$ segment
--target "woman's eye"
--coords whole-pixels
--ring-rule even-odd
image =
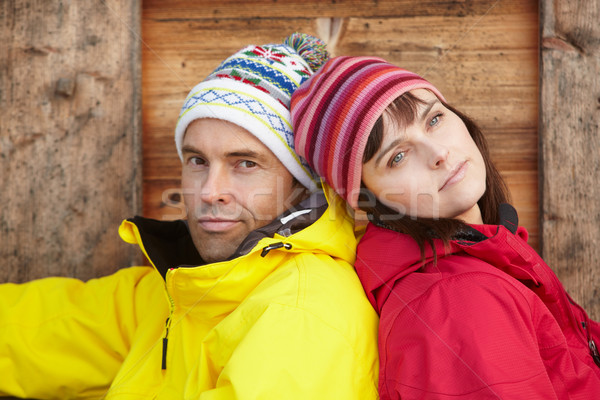
[[[405,156],[405,153],[403,152],[399,152],[401,153],[396,154],[391,161],[391,166],[392,166],[396,165],[402,161]]]
[[[252,168],[256,166],[256,163],[252,161],[246,160],[242,160],[239,165],[242,167],[247,168]]]
[[[430,120],[429,124],[430,126],[434,126],[439,123],[440,117],[443,115],[441,114],[437,114]]]

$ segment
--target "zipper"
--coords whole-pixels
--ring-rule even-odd
[[[177,268],[170,268],[167,272],[164,277],[165,281],[165,291],[167,295],[170,305],[170,312],[165,324],[165,335],[162,339],[162,350],[161,369],[166,370],[167,353],[168,343],[168,337],[175,306],[172,298],[167,287],[167,276],[169,271],[172,271]],[[133,229],[135,239],[138,245],[142,251],[146,258],[152,265],[156,271],[160,274],[160,272],[148,254],[145,248],[144,243],[141,238],[139,228],[133,221],[127,221]]]
[[[576,332],[579,332],[583,337],[580,336],[587,345],[590,351],[591,356],[597,366],[600,367],[600,353],[589,328],[589,317],[585,310],[571,298],[571,297],[563,288],[562,291],[567,301],[567,307],[570,317],[569,319],[575,322],[575,326],[577,327]],[[556,276],[554,276],[554,280],[558,283],[558,287],[562,288],[562,285]],[[579,311],[577,316],[574,310]],[[582,328],[584,332],[581,331]]]
[[[589,344],[590,351],[595,363],[599,368],[600,366],[600,354],[596,345],[593,339],[590,339],[588,344]]]
[[[174,312],[174,302],[170,294],[166,285],[166,275],[165,278],[165,289],[170,305],[170,314],[165,323],[165,335],[162,340],[162,350],[161,369],[166,371],[167,367],[167,359],[168,339],[169,333]],[[174,270],[174,268],[170,268],[170,271]]]
[[[588,344],[589,350],[590,348],[590,353],[595,363],[599,368],[600,366],[600,352],[594,340],[588,327],[588,325],[587,321],[582,321],[581,323],[586,333]]]

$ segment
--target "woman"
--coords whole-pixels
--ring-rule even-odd
[[[297,152],[354,208],[366,211],[370,221],[358,247],[356,269],[368,297],[380,316],[379,339],[380,363],[379,391],[382,399],[475,399],[492,398],[515,399],[600,399],[600,356],[595,346],[600,339],[600,324],[590,320],[584,310],[574,303],[552,271],[527,243],[527,231],[518,225],[516,212],[508,203],[508,189],[490,158],[483,134],[469,118],[447,104],[439,91],[421,77],[376,58],[366,57],[334,57],[296,91],[291,102]]]

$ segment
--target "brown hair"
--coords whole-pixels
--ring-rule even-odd
[[[429,218],[413,217],[402,214],[386,206],[377,199],[375,195],[362,184],[362,189],[359,198],[359,206],[375,224],[400,232],[408,234],[415,239],[421,251],[421,258],[424,259],[426,242],[433,248],[433,238],[440,238],[446,246],[452,238],[459,232],[466,229],[467,225],[460,220],[449,218]],[[486,190],[478,203],[484,224],[495,224],[499,223],[498,209],[500,204],[509,202],[509,192],[506,184],[491,159],[484,135],[475,123],[465,115],[447,104],[443,103],[446,108],[457,115],[463,122],[483,157],[486,169]],[[408,126],[415,120],[419,106],[423,101],[409,92],[394,100],[386,110],[401,126]],[[371,132],[363,154],[363,163],[368,162],[379,149],[382,143],[384,130],[383,114],[376,122]]]

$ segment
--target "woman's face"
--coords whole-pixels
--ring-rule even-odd
[[[456,218],[470,224],[482,224],[481,214],[477,203],[486,190],[486,171],[483,158],[462,120],[455,114],[446,108],[432,92],[424,89],[417,89],[410,92],[424,103],[418,104],[416,119],[408,126],[399,126],[398,122],[387,113],[383,113],[384,133],[380,148],[369,161],[362,165],[362,182],[384,204],[402,214],[415,217],[432,218]]]

